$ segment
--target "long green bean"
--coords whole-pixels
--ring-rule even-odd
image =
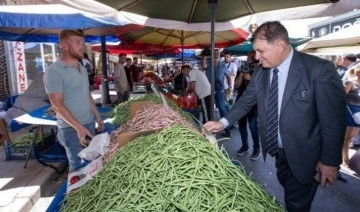
[[[227,211],[285,211],[278,203],[254,181],[237,167],[223,154],[223,150],[219,150],[210,145],[200,133],[183,126],[176,125],[165,129],[158,133],[138,138],[118,150],[114,156],[110,158],[101,171],[92,179],[75,192],[67,195],[62,206],[62,212],[71,211]]]

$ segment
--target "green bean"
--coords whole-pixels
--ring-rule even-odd
[[[62,211],[174,211],[284,211],[279,204],[255,182],[225,156],[223,150],[219,150],[208,144],[207,140],[198,132],[183,126],[172,126],[152,135],[140,137],[121,148],[108,161],[96,176],[72,194],[67,195],[62,206]]]

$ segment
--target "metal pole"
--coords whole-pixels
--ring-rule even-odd
[[[143,70],[142,57],[142,53],[140,53],[140,70],[142,76],[143,74]]]
[[[110,99],[108,82],[107,65],[107,58],[106,45],[105,36],[101,36],[101,49],[102,67],[102,76],[101,91],[102,89],[101,98],[101,103],[104,104],[109,104],[111,103],[111,99]]]
[[[218,0],[208,0],[210,7],[211,13],[210,11],[211,21],[211,99],[210,116],[210,120],[214,120],[214,103],[215,105],[214,96],[215,78],[215,42],[214,38],[215,20],[215,8],[217,1]]]
[[[184,41],[183,30],[181,30],[181,42],[182,50],[181,48],[182,54],[182,66],[184,66]],[[182,92],[183,95],[186,89],[185,84],[185,77],[186,76],[182,75],[182,89],[183,87]]]
[[[182,67],[184,64],[184,39],[183,30],[181,30],[181,42],[182,50],[181,48],[182,54]]]

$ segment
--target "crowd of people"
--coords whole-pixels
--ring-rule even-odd
[[[353,146],[360,145],[360,139],[359,130],[360,124],[356,123],[351,115],[360,111],[360,54],[357,55],[352,53],[349,53],[344,55],[338,55],[335,62],[337,69],[337,71],[344,85],[345,90],[346,94],[346,102],[348,110],[346,116],[346,130],[342,152],[343,165],[347,167],[349,166],[349,150],[351,142]]]
[[[118,104],[126,101],[129,99],[130,93],[134,88],[134,86],[138,85],[140,78],[141,69],[138,65],[138,61],[137,57],[133,57],[133,62],[131,58],[128,58],[126,54],[119,54],[119,62],[115,65],[113,75],[114,89],[117,93],[117,99],[115,103],[116,104]]]

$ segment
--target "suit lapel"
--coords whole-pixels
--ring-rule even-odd
[[[294,51],[294,53],[289,69],[288,78],[287,78],[284,92],[281,107],[280,114],[281,114],[286,106],[290,99],[293,94],[294,90],[297,86],[299,82],[300,82],[302,77],[302,73],[303,67],[302,62],[300,57],[296,51]]]
[[[270,69],[264,69],[263,67],[262,73],[262,77],[266,78],[265,79],[261,81],[265,82],[265,91],[264,91],[265,93],[264,98],[265,96],[264,101],[265,111],[267,111],[269,95],[270,83]]]

